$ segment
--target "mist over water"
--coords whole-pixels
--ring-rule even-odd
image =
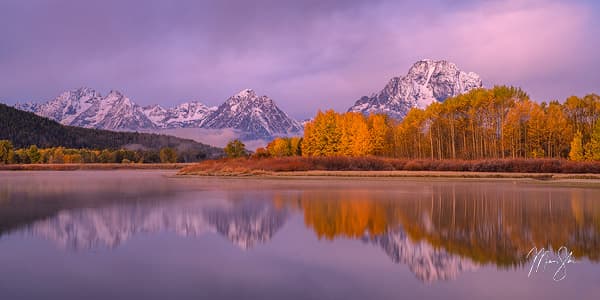
[[[231,141],[235,139],[240,139],[243,133],[229,128],[221,129],[188,128],[177,128],[173,129],[161,129],[150,131],[152,133],[164,134],[178,137],[180,138],[191,139],[195,141],[213,146],[223,148]],[[246,149],[253,151],[258,148],[266,146],[269,142],[269,141],[259,139],[255,140],[245,140],[243,141],[246,146]]]

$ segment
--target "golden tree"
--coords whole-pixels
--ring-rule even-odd
[[[575,161],[580,161],[584,160],[584,150],[582,140],[582,135],[580,131],[578,131],[575,135],[572,142],[571,143],[571,148],[569,154],[569,159]]]

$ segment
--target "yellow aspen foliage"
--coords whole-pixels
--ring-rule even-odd
[[[290,139],[288,138],[277,138],[270,142],[267,146],[267,151],[269,152],[270,156],[276,157],[291,156],[292,154],[291,150]]]
[[[571,143],[571,149],[569,153],[569,159],[575,161],[580,161],[584,160],[584,151],[582,141],[582,136],[581,132],[578,131],[575,135],[572,142]]]
[[[314,121],[305,124],[304,131],[303,141],[304,141],[301,145],[301,150],[302,156],[312,156],[316,155],[315,150],[316,138],[316,134],[314,128]]]
[[[491,89],[476,89],[441,102],[435,102],[424,109],[412,108],[402,120],[395,120],[383,115],[366,116],[352,112],[339,114],[333,111],[318,112],[313,121],[306,124],[301,145],[301,154],[307,156],[359,156],[372,155],[416,159],[491,159],[514,158],[567,158],[572,151],[577,159],[600,157],[600,142],[596,145],[591,139],[600,140],[600,131],[594,139],[594,129],[600,116],[600,96],[592,94],[582,98],[570,96],[564,104],[554,101],[548,103],[532,101],[524,91],[516,87],[498,86]],[[576,139],[575,132],[581,132]]]
[[[388,119],[387,115],[379,114],[370,115],[368,119],[369,127],[370,140],[371,150],[371,154],[380,156],[385,155],[391,153],[391,143],[390,139],[391,129],[388,123]]]
[[[302,138],[300,137],[293,137],[289,139],[290,149],[290,154],[291,156],[302,155],[301,145],[302,143]]]
[[[585,156],[587,160],[592,160],[596,161],[600,160],[600,122],[596,122],[596,123],[593,130],[590,141],[585,145]]]
[[[372,153],[373,146],[371,142],[371,136],[369,128],[364,116],[360,115],[360,118],[354,117],[357,121],[352,123],[351,127],[353,135],[353,141],[351,145],[351,152],[353,156],[363,156],[368,155]]]

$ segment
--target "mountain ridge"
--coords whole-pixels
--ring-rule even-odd
[[[291,118],[276,105],[272,99],[266,96],[258,96],[253,89],[244,89],[235,95],[229,98],[212,113],[208,116],[203,125],[204,128],[213,129],[234,128],[249,133],[245,137],[249,139],[258,138],[266,139],[276,136],[285,136],[291,134],[302,132],[302,126],[295,120]]]
[[[382,90],[369,96],[363,96],[349,108],[347,112],[357,112],[365,114],[378,113],[386,114],[393,118],[398,119],[404,118],[410,109],[415,108],[423,109],[433,102],[443,102],[444,100],[483,86],[480,76],[472,72],[467,73],[460,70],[454,63],[443,60],[436,61],[429,59],[423,59],[413,64],[406,75],[402,77],[392,77]]]
[[[20,110],[30,111],[65,125],[99,129],[133,131],[149,131],[163,129],[192,128],[217,129],[231,128],[240,132],[242,140],[269,140],[277,137],[294,135],[302,133],[304,123],[293,119],[277,106],[273,100],[267,96],[259,96],[253,89],[245,89],[230,97],[218,106],[208,106],[201,102],[194,100],[166,108],[159,105],[150,105],[142,107],[118,91],[112,90],[105,96],[90,88],[84,87],[62,93],[57,97],[44,103],[19,103],[14,106]],[[401,119],[413,108],[423,109],[429,105],[483,86],[480,76],[475,73],[461,71],[456,64],[443,60],[422,59],[413,64],[406,75],[391,78],[382,90],[369,96],[363,96],[346,111],[365,114],[382,113],[396,119]]]
[[[221,149],[188,139],[179,138],[172,136],[147,133],[129,132],[120,132],[63,125],[51,119],[42,117],[30,112],[26,112],[0,103],[0,140],[4,139],[9,140],[18,148],[24,148],[34,145],[44,148],[60,146],[70,148],[111,149],[134,147],[158,150],[164,147],[171,147],[178,150],[197,154],[198,157],[211,158],[223,156]]]
[[[267,96],[259,96],[251,89],[245,89],[230,97],[222,104],[217,107],[210,107],[201,102],[195,100],[182,103],[170,108],[165,108],[159,105],[150,105],[142,107],[118,91],[112,90],[105,96],[90,88],[83,87],[62,93],[57,97],[44,103],[17,103],[14,107],[21,110],[32,112],[36,114],[56,121],[64,125],[98,129],[131,131],[181,128],[195,128],[216,129],[231,128],[243,132],[243,139],[269,139],[279,136],[285,136],[301,132],[302,128],[301,124],[289,116],[278,107],[272,99]]]

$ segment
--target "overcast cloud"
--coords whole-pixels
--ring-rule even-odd
[[[235,1],[132,1],[2,0],[0,4],[0,101],[9,102],[52,99],[62,91],[88,85],[104,94],[115,88],[142,105],[156,103],[168,106],[190,100],[198,100],[215,106],[242,89],[252,88],[273,98],[286,112],[297,118],[311,117],[317,109],[345,110],[360,97],[380,90],[391,77],[405,74],[412,63],[421,58],[444,59],[454,62],[462,69],[480,74],[486,86],[505,84],[521,86],[537,100],[563,99],[572,94],[600,93],[600,36],[599,5],[593,1],[545,1],[533,0],[443,1],[424,0],[412,2],[390,1],[279,1],[275,0]]]

